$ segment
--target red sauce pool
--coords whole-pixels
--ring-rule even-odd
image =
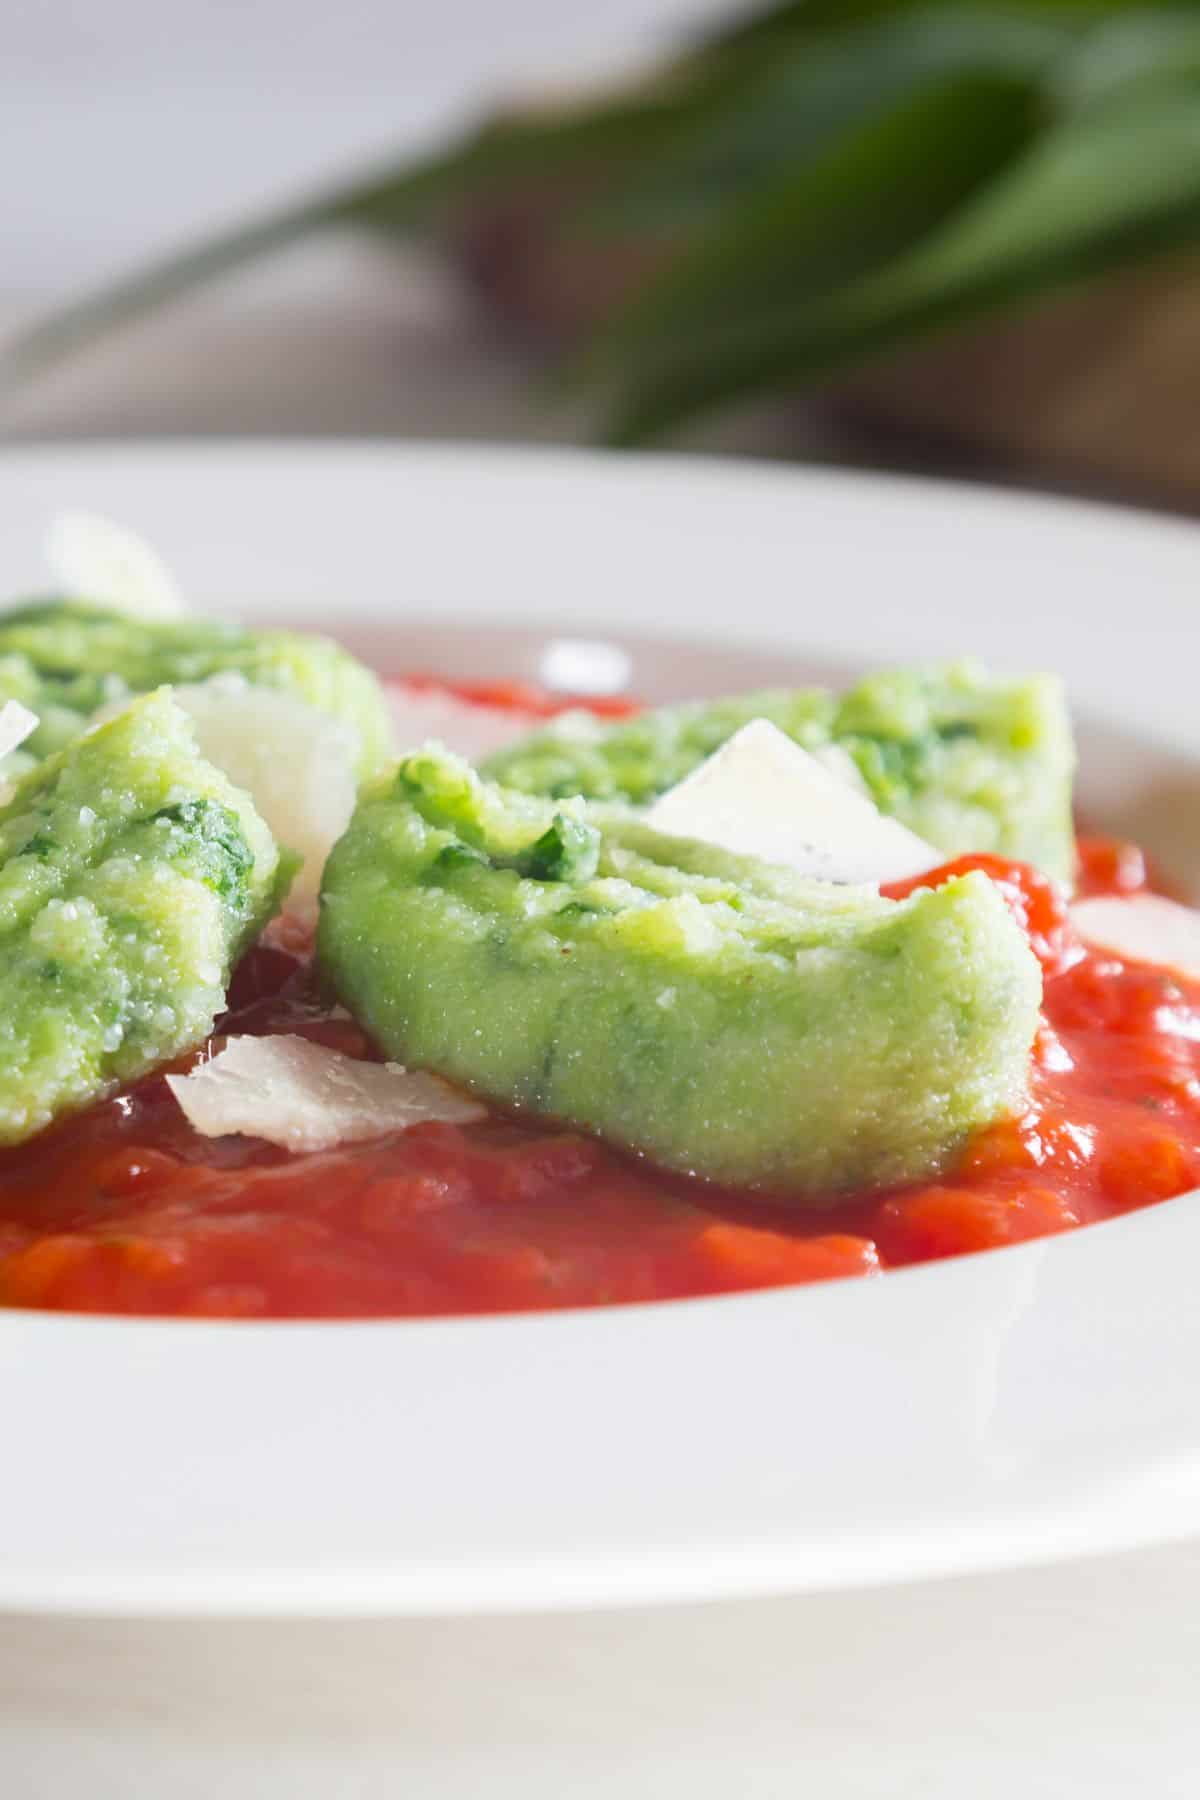
[[[1177,1195],[1200,1183],[1200,984],[1073,946],[1052,888],[1027,870],[991,864],[1047,967],[1045,1014],[1027,1113],[978,1136],[945,1178],[796,1215],[666,1175],[573,1132],[498,1119],[463,1128],[437,1124],[331,1153],[296,1156],[248,1138],[203,1139],[190,1130],[160,1074],[0,1157],[0,1306],[206,1317],[368,1317],[520,1311],[703,1295],[859,1275],[1064,1231]],[[311,996],[302,954],[277,945],[252,951],[238,973],[223,1031],[299,1030],[354,1055],[371,1053],[354,1023],[324,1015]],[[1084,892],[1133,892],[1146,881],[1141,859],[1130,848],[1093,840],[1083,846]]]

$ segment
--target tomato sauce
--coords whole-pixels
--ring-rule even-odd
[[[999,882],[1046,970],[1045,1005],[1027,1110],[973,1139],[953,1169],[940,1179],[799,1213],[674,1177],[567,1129],[497,1117],[465,1128],[437,1123],[332,1152],[296,1156],[251,1138],[206,1139],[191,1131],[160,1073],[0,1157],[0,1306],[198,1317],[379,1317],[519,1311],[678,1298],[856,1276],[1065,1231],[1177,1195],[1200,1183],[1200,983],[1086,950],[1074,940],[1058,890],[1031,869],[970,857],[948,867],[984,866]],[[359,1057],[373,1054],[359,1027],[320,1004],[303,942],[278,929],[240,965],[218,1034],[292,1030]],[[1093,839],[1082,844],[1083,892],[1133,893],[1146,884],[1145,864],[1131,847]]]
[[[624,695],[596,696],[551,693],[530,683],[518,681],[451,681],[435,675],[410,674],[389,679],[387,685],[394,689],[451,696],[470,705],[516,712],[528,719],[531,730],[538,723],[581,708],[599,717],[616,721],[628,718],[640,710],[638,703]]]

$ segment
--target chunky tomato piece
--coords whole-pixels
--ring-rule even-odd
[[[700,1232],[699,1247],[711,1257],[715,1285],[727,1283],[732,1290],[795,1284],[845,1276],[877,1273],[880,1267],[878,1250],[871,1240],[844,1233],[830,1233],[805,1238],[784,1232],[717,1220]]]

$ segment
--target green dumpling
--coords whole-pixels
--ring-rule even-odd
[[[992,676],[972,662],[934,668],[876,674],[840,696],[823,689],[775,690],[655,709],[613,726],[576,712],[491,757],[482,768],[491,778],[526,792],[646,804],[681,780],[751,719],[766,718],[811,752],[835,746],[848,755],[876,805],[949,856],[987,851],[1029,862],[1065,882],[1073,878],[1075,856],[1071,806],[1075,753],[1061,684],[1049,675],[1018,678]]]
[[[291,869],[245,796],[196,753],[188,719],[165,692],[136,701],[118,717],[40,764],[0,809],[0,1143],[10,1144],[203,1041],[222,1007],[233,962],[276,908]]]
[[[100,708],[164,685],[196,684],[217,675],[237,673],[254,685],[285,690],[352,727],[356,736],[358,774],[364,778],[376,772],[393,754],[391,727],[384,696],[375,676],[340,646],[323,637],[288,631],[253,631],[214,619],[147,620],[75,601],[44,601],[0,614],[0,700],[17,699],[40,715],[39,729],[24,748],[35,756],[47,755],[71,741]]]
[[[895,903],[863,888],[840,888],[652,830],[627,811],[537,799],[485,783],[449,753],[426,748],[370,787],[325,870],[317,953],[334,990],[389,1054],[470,1086],[502,1105],[572,1122],[672,1168],[809,1204],[840,1191],[925,1177],[942,1167],[970,1132],[1013,1109],[1024,1092],[1041,994],[1040,968],[995,885],[977,873]]]

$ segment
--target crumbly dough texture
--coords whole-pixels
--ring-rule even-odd
[[[991,852],[1031,863],[1065,882],[1073,878],[1075,856],[1071,804],[1075,751],[1062,686],[1053,676],[1000,677],[969,662],[875,674],[841,695],[823,689],[775,690],[653,709],[613,726],[575,712],[492,756],[482,765],[485,775],[524,792],[646,804],[681,780],[750,720],[766,718],[811,752],[837,746],[847,755],[876,805],[950,857],[971,852]]]
[[[667,1166],[806,1204],[833,1193],[920,1178],[941,1169],[969,1133],[1020,1104],[1042,995],[1039,966],[994,884],[977,872],[896,904],[865,888],[839,888],[648,828],[628,809],[549,801],[488,784],[450,753],[427,746],[368,789],[325,870],[318,943],[320,962],[336,993],[392,1057],[429,1069],[506,1107],[572,1122]]]
[[[82,1106],[202,1042],[223,1007],[231,967],[280,902],[292,869],[245,795],[198,755],[184,712],[163,691],[138,700],[116,718],[38,765],[0,809],[0,1143],[13,1144],[38,1131],[63,1112]]]

